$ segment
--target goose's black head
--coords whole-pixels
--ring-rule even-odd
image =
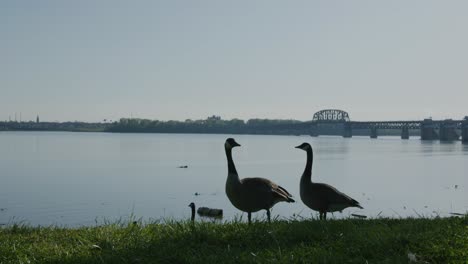
[[[192,208],[193,210],[195,207],[195,205],[192,201],[188,206]]]
[[[300,149],[301,149],[305,151],[312,149],[311,145],[308,143],[304,143],[306,142],[302,143],[301,145],[294,147]]]
[[[242,146],[236,142],[233,138],[228,138],[225,143],[225,147],[229,149],[231,149],[238,146]]]

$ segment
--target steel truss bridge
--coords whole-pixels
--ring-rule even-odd
[[[311,126],[311,136],[328,135],[341,135],[344,137],[352,137],[354,130],[367,130],[371,138],[377,138],[380,130],[401,130],[401,139],[408,139],[410,135],[410,130],[420,130],[421,139],[426,140],[439,140],[446,141],[459,140],[461,136],[463,142],[468,142],[468,116],[461,120],[454,120],[450,119],[442,120],[435,120],[429,119],[409,121],[351,121],[348,113],[342,110],[336,109],[326,109],[315,113],[311,122],[306,122]]]

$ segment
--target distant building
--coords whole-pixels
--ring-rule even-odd
[[[37,115],[36,122],[37,123],[39,123],[40,122],[39,115]]]
[[[208,116],[207,121],[217,121],[221,120],[221,117],[219,116],[214,115],[209,117]]]

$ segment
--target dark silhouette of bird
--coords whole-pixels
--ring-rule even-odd
[[[307,155],[307,160],[305,168],[300,181],[300,195],[302,202],[312,209],[319,212],[319,219],[326,219],[327,212],[341,211],[348,207],[357,207],[363,209],[358,202],[347,195],[337,190],[337,189],[330,185],[322,183],[314,183],[311,179],[312,175],[313,153],[311,145],[307,143],[302,143],[301,145],[294,147],[306,151]]]
[[[271,222],[271,215],[270,210],[276,203],[284,201],[289,203],[294,202],[290,193],[284,188],[265,178],[248,178],[240,179],[233,161],[232,154],[232,148],[240,146],[233,138],[228,138],[225,143],[225,151],[227,159],[228,169],[228,174],[226,184],[226,194],[232,204],[238,209],[248,214],[248,222],[251,223],[251,213],[266,209],[268,221]]]

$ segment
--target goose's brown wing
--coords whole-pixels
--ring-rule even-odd
[[[314,183],[314,191],[318,193],[321,193],[323,198],[327,200],[329,204],[345,204],[351,206],[358,207],[362,209],[358,201],[355,200],[349,196],[341,192],[332,186],[327,184],[321,183]]]
[[[254,192],[256,192],[260,195],[271,196],[275,202],[284,201],[289,202],[293,202],[295,201],[291,198],[292,196],[287,190],[271,181],[267,179],[263,178],[245,178],[241,180],[243,187]]]

